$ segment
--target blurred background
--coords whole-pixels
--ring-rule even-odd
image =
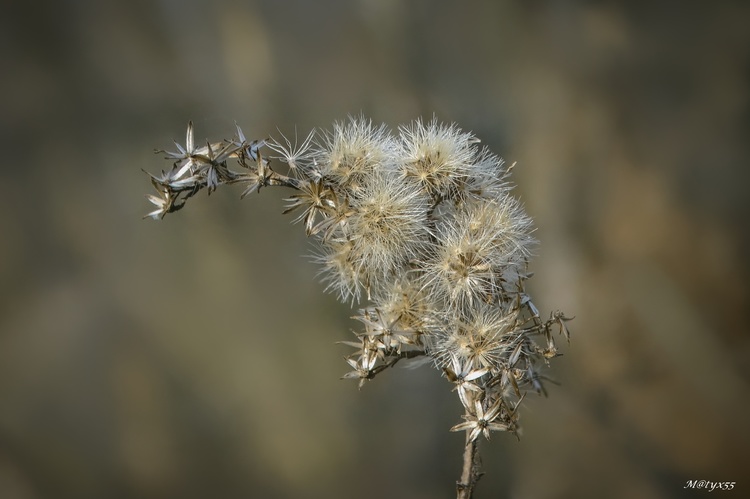
[[[358,391],[354,382],[341,381],[348,349],[334,342],[351,338],[351,309],[323,292],[303,229],[282,214],[284,190],[271,188],[240,202],[240,187],[197,196],[186,209],[159,222],[140,219],[150,209],[148,176],[170,166],[152,151],[182,140],[188,119],[195,122],[197,140],[231,138],[237,121],[249,137],[300,133],[360,113],[393,127],[421,116],[459,124],[516,166],[517,193],[536,222],[539,247],[529,288],[544,316],[557,308],[574,317],[571,343],[553,363],[549,398],[527,397],[522,413],[523,438],[498,433],[481,447],[485,475],[477,487],[476,498],[692,498],[687,480],[737,481],[734,497],[749,486],[750,390],[748,185],[750,181],[750,5],[744,2],[336,1],[61,0],[42,2],[4,2],[0,10],[0,143],[0,498],[453,498],[464,437],[447,430],[460,420],[461,406],[447,381],[431,367],[389,370]]]

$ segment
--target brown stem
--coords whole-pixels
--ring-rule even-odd
[[[457,499],[472,499],[473,491],[475,486],[482,474],[479,470],[480,462],[479,455],[477,451],[477,442],[470,439],[470,431],[466,431],[466,443],[463,456],[463,466],[460,481],[456,483]]]
[[[279,185],[288,187],[292,188],[296,190],[300,190],[301,185],[300,181],[292,177],[287,176],[279,173],[269,167],[266,168],[269,172],[266,177],[266,185]]]

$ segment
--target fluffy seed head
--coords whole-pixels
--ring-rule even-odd
[[[414,279],[409,279],[408,274],[391,282],[381,288],[378,293],[373,295],[373,301],[380,304],[380,308],[386,313],[393,317],[398,317],[402,328],[421,333],[429,319],[435,312],[431,307],[432,303]]]
[[[529,248],[533,241],[530,222],[513,198],[507,196],[498,200],[486,201],[467,201],[444,217],[437,226],[436,237],[431,258],[421,261],[422,279],[430,293],[443,299],[456,310],[460,311],[479,302],[495,300],[503,291],[502,281],[511,278],[514,282],[529,253]]]
[[[510,168],[505,167],[504,160],[486,148],[482,148],[479,152],[471,169],[465,187],[465,193],[470,197],[485,199],[498,199],[508,195],[512,187],[508,180],[510,172]]]
[[[434,257],[421,262],[421,275],[426,291],[437,300],[444,302],[457,311],[487,299],[491,295],[493,279],[492,248],[482,241],[478,241],[468,237],[462,227],[451,223],[441,225],[438,231],[439,238],[434,247]]]
[[[394,175],[374,174],[364,178],[359,195],[351,199],[351,214],[346,221],[346,230],[352,244],[352,257],[355,264],[366,277],[370,288],[376,290],[387,285],[395,279],[398,270],[404,268],[410,260],[415,258],[422,253],[429,240],[430,235],[427,216],[429,206],[427,198],[416,183],[400,180]]]
[[[456,358],[461,365],[469,366],[473,369],[488,369],[492,372],[497,372],[505,365],[514,345],[514,337],[513,333],[517,316],[516,312],[504,312],[502,308],[486,304],[481,304],[471,309],[468,317],[458,317],[444,314],[440,327],[436,328],[430,336],[431,349],[436,363],[440,368],[450,367]]]
[[[426,124],[419,120],[400,128],[401,140],[399,144],[401,157],[400,165],[403,176],[416,180],[426,192],[437,199],[450,197],[462,189],[464,183],[468,177],[477,152],[476,144],[478,141],[472,134],[463,132],[454,125],[443,125],[434,120]]]
[[[482,247],[487,246],[492,248],[492,261],[497,271],[504,267],[517,265],[530,256],[531,247],[536,243],[532,235],[533,228],[530,218],[526,215],[518,201],[507,194],[501,197],[486,201],[477,201],[467,202],[464,209],[457,213],[455,224],[463,228],[463,232],[468,239],[473,240],[475,245]]]
[[[393,160],[393,144],[385,125],[375,127],[372,122],[361,117],[357,118],[351,117],[347,123],[335,123],[332,132],[325,134],[323,142],[319,148],[317,162],[320,175],[345,190],[357,192],[363,179]]]
[[[361,259],[357,257],[353,241],[340,239],[329,239],[322,247],[322,252],[313,259],[323,266],[320,273],[323,277],[323,281],[326,285],[326,291],[335,292],[343,302],[352,301],[359,301],[362,289],[367,289],[369,284],[358,263]]]

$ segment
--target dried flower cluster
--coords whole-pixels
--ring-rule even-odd
[[[473,443],[481,434],[488,438],[491,431],[518,432],[518,407],[527,388],[543,393],[541,368],[557,354],[552,329],[558,330],[568,337],[565,316],[557,311],[544,321],[523,287],[530,274],[526,266],[534,243],[531,221],[511,191],[510,170],[499,157],[479,145],[479,140],[455,126],[417,120],[394,133],[363,118],[352,118],[327,132],[313,132],[299,145],[286,139],[248,142],[238,127],[236,138],[196,148],[190,124],[185,145],[166,155],[175,162],[171,170],[151,179],[159,195],[148,197],[157,208],[147,216],[157,219],[184,206],[186,200],[204,188],[210,193],[220,184],[245,184],[243,196],[268,185],[283,185],[293,189],[286,212],[296,211],[308,235],[316,238],[321,249],[317,256],[327,288],[337,293],[342,301],[364,303],[356,318],[364,327],[353,342],[343,342],[355,349],[346,359],[352,370],[344,376],[364,382],[402,359],[426,355],[454,386],[465,412],[464,420],[451,430],[467,432],[467,442]],[[273,169],[270,159],[285,164],[286,174]],[[274,152],[271,159],[260,153],[263,146]],[[239,171],[229,170],[229,159],[243,168]]]

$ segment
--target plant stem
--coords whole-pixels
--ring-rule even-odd
[[[466,443],[463,456],[463,466],[460,481],[456,483],[457,499],[472,499],[474,487],[483,473],[479,472],[480,460],[477,450],[477,442],[469,439],[470,433],[467,429],[466,434]]]

